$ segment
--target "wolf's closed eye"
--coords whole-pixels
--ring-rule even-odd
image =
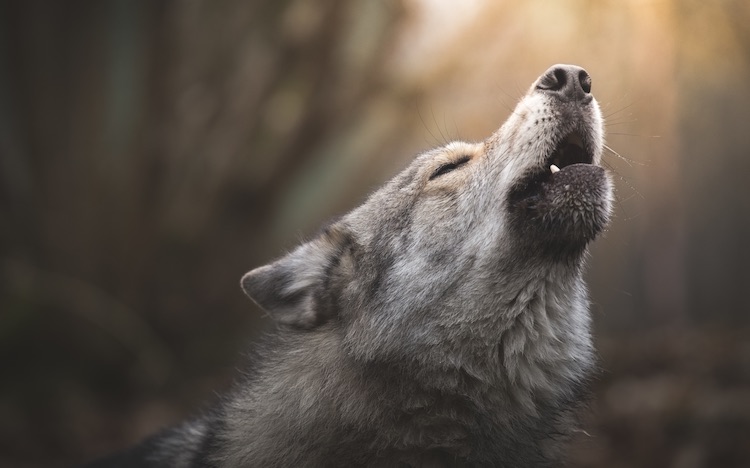
[[[460,167],[469,162],[470,158],[469,156],[464,156],[451,162],[443,164],[436,169],[429,178],[430,181],[440,176],[450,172]]]

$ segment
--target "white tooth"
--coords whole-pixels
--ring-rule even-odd
[[[550,169],[552,173],[555,173],[560,171],[559,167],[555,166],[557,165],[552,164],[551,166],[550,164]]]

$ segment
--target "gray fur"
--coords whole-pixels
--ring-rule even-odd
[[[603,144],[603,126],[598,104],[586,90],[587,75],[578,67],[556,66],[540,77],[497,133],[480,143],[455,142],[423,154],[360,206],[287,255],[242,277],[242,287],[279,325],[259,346],[253,369],[212,415],[157,440],[166,466],[284,467],[319,466],[552,466],[559,463],[561,442],[576,426],[575,417],[594,361],[586,290],[581,275],[587,245],[606,226],[611,206],[611,182],[599,165]],[[571,133],[590,164],[572,164],[550,177],[549,164],[564,140]],[[453,170],[440,173],[440,166],[449,163],[462,163]]]

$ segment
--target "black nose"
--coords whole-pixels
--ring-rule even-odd
[[[591,101],[591,77],[583,68],[572,65],[554,65],[547,70],[539,79],[536,88],[540,90],[544,90],[555,94],[563,100],[570,101]]]

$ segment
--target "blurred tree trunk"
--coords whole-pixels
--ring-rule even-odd
[[[687,213],[687,232],[688,314],[699,322],[712,321],[748,324],[750,308],[750,249],[747,245],[750,234],[750,184],[746,181],[750,170],[750,93],[747,88],[750,78],[750,36],[747,25],[750,9],[747,2],[711,2],[688,1],[678,3],[683,20],[680,32],[682,44],[677,85],[680,91],[681,142],[679,154],[683,171]]]

